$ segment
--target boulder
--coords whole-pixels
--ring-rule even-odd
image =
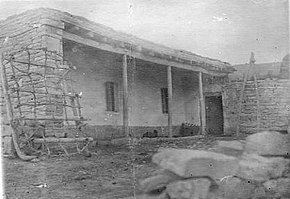
[[[229,177],[228,179],[223,181],[219,183],[219,187],[218,191],[216,195],[224,199],[252,199],[256,188],[256,184],[252,182],[235,177]]]
[[[234,150],[243,151],[244,149],[244,143],[240,141],[234,140],[232,141],[218,141],[217,146],[219,148],[226,148]]]
[[[290,178],[290,160],[289,162],[286,169],[285,170],[283,174],[283,177],[288,178]]]
[[[290,134],[282,134],[278,132],[272,132],[267,131],[259,133],[258,133],[251,135],[246,138],[245,152],[248,153],[255,153],[255,154],[267,156],[267,155],[272,156],[274,155],[279,156],[288,156],[289,158],[290,148]]]
[[[237,172],[238,168],[238,159],[234,157],[218,153],[211,152],[198,150],[180,149],[163,149],[156,154],[152,157],[152,161],[161,167],[175,173],[180,176],[185,178],[192,177],[196,177],[207,176],[213,179],[219,179],[225,177],[223,176],[228,176],[233,175]]]
[[[162,194],[148,194],[136,195],[136,197],[134,196],[123,198],[121,199],[170,199],[167,193],[165,192],[160,193]]]
[[[288,168],[289,160],[281,157],[277,157],[267,158],[257,155],[253,154],[247,154],[242,157],[239,163],[239,169],[236,175],[236,176],[240,177],[244,179],[255,180],[255,181],[264,182],[272,178],[276,178],[281,177],[287,168]]]
[[[263,184],[268,191],[274,194],[278,197],[283,197],[290,198],[290,178],[278,178],[280,179],[270,180],[264,183]]]
[[[167,186],[166,192],[167,192],[171,199],[193,199],[191,198],[198,199],[207,199],[208,197],[209,189],[211,185],[211,181],[209,179],[205,178],[201,178],[197,179],[194,179],[182,180],[171,183]]]
[[[254,191],[254,193],[252,195],[252,199],[271,199],[271,195],[270,197],[269,195],[266,191],[264,186],[263,185],[259,185]]]
[[[237,156],[241,156],[243,154],[244,150],[244,143],[240,141],[235,140],[233,141],[218,141],[216,148],[216,152],[222,153],[226,155]]]
[[[155,190],[161,190],[164,188],[166,188],[167,184],[168,184],[174,181],[179,180],[182,178],[173,173],[168,171],[169,172],[164,172],[161,174],[156,175],[145,179],[140,182],[140,189],[141,189],[143,193],[147,193],[151,192]]]

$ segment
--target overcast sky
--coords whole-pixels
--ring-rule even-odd
[[[74,15],[79,15],[101,24],[109,26],[117,30],[132,34],[141,38],[165,45],[173,48],[186,50],[204,56],[218,59],[235,64],[244,63],[248,62],[251,51],[255,52],[257,63],[280,61],[289,51],[289,0],[99,0],[89,1],[85,0],[63,1],[13,1],[15,0],[6,1],[0,0],[0,20],[14,14],[18,14],[26,10],[41,7],[48,7],[66,11]]]

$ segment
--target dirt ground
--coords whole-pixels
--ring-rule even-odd
[[[4,158],[5,191],[7,199],[35,199],[66,199],[70,198],[103,199],[109,199],[125,197],[140,193],[138,181],[151,175],[158,170],[157,166],[151,163],[151,156],[161,147],[187,148],[196,149],[205,149],[214,151],[214,146],[217,140],[228,140],[234,138],[216,137],[191,137],[193,138],[174,139],[170,140],[150,139],[143,140],[130,147],[125,144],[114,145],[110,144],[99,144],[91,148],[92,156],[88,157],[80,155],[75,155],[69,158],[63,155],[46,158],[38,162],[25,162],[15,158]]]

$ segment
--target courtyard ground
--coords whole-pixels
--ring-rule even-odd
[[[215,145],[217,140],[230,140],[235,138],[227,137],[187,137],[189,138],[167,139],[144,139],[136,143],[131,147],[127,144],[123,143],[115,144],[105,143],[101,143],[91,148],[92,156],[88,157],[77,155],[68,158],[62,155],[53,157],[45,158],[38,162],[25,162],[15,158],[3,158],[4,172],[5,193],[7,199],[47,199],[67,199],[72,198],[93,199],[106,199],[121,198],[140,193],[140,189],[138,185],[138,180],[151,176],[158,171],[157,166],[151,163],[151,157],[161,147],[185,148],[215,150]]]

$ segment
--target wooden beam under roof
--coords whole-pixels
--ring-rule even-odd
[[[132,35],[130,35],[120,32],[118,32],[113,29],[100,24],[95,23],[88,20],[82,17],[75,16],[69,15],[71,16],[63,15],[63,21],[70,24],[95,32],[102,35],[106,35],[113,39],[114,39],[125,42],[132,43],[142,46],[146,48],[153,49],[161,53],[173,56],[177,56],[178,58],[190,60],[195,61],[201,63],[205,63],[222,68],[227,67],[231,67],[229,63],[223,62],[222,61],[206,57],[203,57],[193,53],[187,51],[174,49],[158,44],[145,40],[138,38]]]
[[[132,35],[117,31],[109,27],[90,21],[83,17],[72,15],[70,13],[64,12],[58,10],[47,8],[37,8],[39,9],[30,10],[20,14],[9,17],[8,19],[0,22],[3,26],[7,22],[9,25],[11,21],[16,21],[20,18],[27,15],[35,17],[36,14],[40,14],[42,19],[40,23],[45,26],[49,26],[55,28],[64,30],[66,25],[70,25],[75,26],[76,29],[82,29],[88,31],[88,39],[94,40],[94,38],[90,38],[94,34],[98,34],[105,37],[104,39],[112,40],[120,43],[126,46],[118,46],[125,49],[122,50],[126,50],[128,44],[132,45],[136,47],[135,51],[138,52],[138,48],[141,47],[141,54],[146,54],[146,58],[148,55],[144,52],[146,49],[153,58],[157,57],[160,59],[169,59],[169,63],[174,62],[188,66],[184,67],[176,66],[179,64],[175,64],[175,67],[184,68],[195,71],[201,71],[208,74],[216,76],[224,76],[230,73],[235,71],[233,67],[228,63],[195,54],[187,51],[174,49],[139,38]],[[196,67],[205,69],[207,72],[200,70],[196,70]],[[70,33],[75,34],[74,31]],[[157,63],[164,64],[159,62],[154,62]],[[152,61],[147,59],[145,60]]]
[[[171,66],[188,70],[200,72],[211,75],[216,76],[224,76],[228,74],[228,73],[223,72],[219,72],[207,70],[198,66],[192,65],[185,63],[181,63],[174,61],[169,60],[151,56],[144,55],[143,53],[134,51],[129,51],[126,49],[120,47],[114,46],[104,43],[99,42],[85,38],[82,37],[74,34],[63,31],[63,38],[78,43],[92,47],[111,52],[115,53],[128,55],[146,61],[158,64],[167,66]]]
[[[224,71],[215,71],[215,73],[230,73],[234,71],[234,69],[228,62],[223,62],[219,60],[201,56],[188,51],[173,49],[166,46],[142,39],[113,29],[104,25],[93,22],[83,17],[72,15],[68,13],[57,10],[44,8],[40,8],[44,17],[44,18],[48,18],[57,21],[62,21],[63,23],[72,25],[92,32],[92,33],[96,33],[100,35],[106,36],[114,40],[117,40],[121,42],[133,44],[137,46],[141,46],[145,48],[150,49],[156,53],[159,53],[175,57],[189,61],[197,62],[199,65],[197,66],[212,66],[213,70],[215,67]]]

